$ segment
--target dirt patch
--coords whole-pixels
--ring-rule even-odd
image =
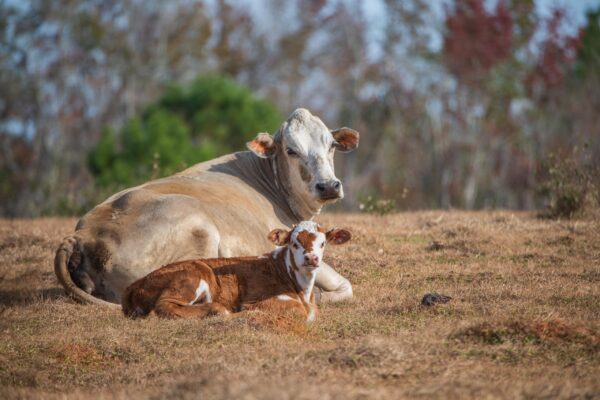
[[[463,341],[471,341],[480,342],[491,345],[501,344],[507,342],[515,342],[539,344],[550,343],[575,343],[583,345],[592,352],[600,352],[600,335],[591,328],[580,324],[571,323],[556,319],[552,320],[527,322],[525,321],[513,321],[490,323],[483,323],[471,326],[455,333],[450,337]]]

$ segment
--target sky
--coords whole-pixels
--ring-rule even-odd
[[[585,23],[585,14],[587,9],[594,8],[600,5],[600,0],[536,0],[536,7],[539,14],[543,16],[548,16],[552,9],[558,6],[567,10],[568,16],[570,19],[570,24],[574,30]]]

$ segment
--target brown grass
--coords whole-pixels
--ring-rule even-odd
[[[269,316],[255,313],[236,318],[178,321],[125,319],[119,312],[72,302],[62,294],[52,270],[53,252],[61,239],[72,231],[75,219],[0,220],[0,398],[270,398],[600,398],[600,221],[593,219],[566,222],[535,219],[534,214],[503,212],[418,212],[383,216],[327,215],[319,218],[325,225],[350,227],[355,237],[348,245],[328,248],[326,258],[354,284],[355,298],[346,303],[321,305],[320,321],[304,330],[292,324],[286,332],[271,328]],[[419,305],[423,294],[436,291],[453,297],[449,303],[426,307]]]

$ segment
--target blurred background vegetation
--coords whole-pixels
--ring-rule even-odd
[[[260,131],[273,132],[295,107],[307,107],[330,127],[350,126],[362,133],[360,150],[337,158],[337,172],[345,183],[347,196],[340,208],[382,213],[397,209],[452,207],[472,209],[491,207],[526,209],[547,207],[548,216],[571,215],[587,201],[597,202],[600,175],[600,6],[591,0],[585,17],[580,1],[556,3],[540,0],[451,0],[436,2],[421,0],[310,0],[286,3],[275,0],[245,1],[145,0],[0,0],[0,215],[14,217],[82,213],[118,189],[172,173],[203,160],[244,149],[244,143]]]
[[[102,135],[97,145],[90,151],[89,165],[98,185],[112,189],[132,185],[148,179],[172,174],[188,166],[245,148],[245,143],[254,138],[255,134],[262,131],[273,132],[277,130],[282,118],[278,111],[271,103],[255,97],[250,90],[231,81],[217,76],[207,76],[196,80],[184,86],[170,86],[156,103],[151,104],[137,116],[130,119],[117,135],[108,128]]]

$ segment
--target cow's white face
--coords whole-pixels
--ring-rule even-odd
[[[297,109],[282,125],[274,138],[265,133],[259,134],[256,139],[248,143],[248,148],[260,157],[267,158],[275,158],[280,180],[285,186],[292,199],[300,209],[319,210],[325,204],[343,198],[343,187],[339,179],[335,176],[333,158],[336,149],[344,152],[351,151],[358,147],[359,133],[349,128],[341,128],[331,132],[319,118],[314,116],[307,109]]]
[[[287,246],[288,255],[286,255],[286,259],[290,264],[289,266],[292,270],[304,273],[309,273],[314,271],[319,265],[323,257],[324,250],[327,243],[336,244],[343,244],[352,238],[350,232],[344,229],[333,229],[326,231],[314,221],[302,221],[290,231],[286,231],[282,229],[276,229],[270,232],[268,238],[273,242],[279,246]]]

